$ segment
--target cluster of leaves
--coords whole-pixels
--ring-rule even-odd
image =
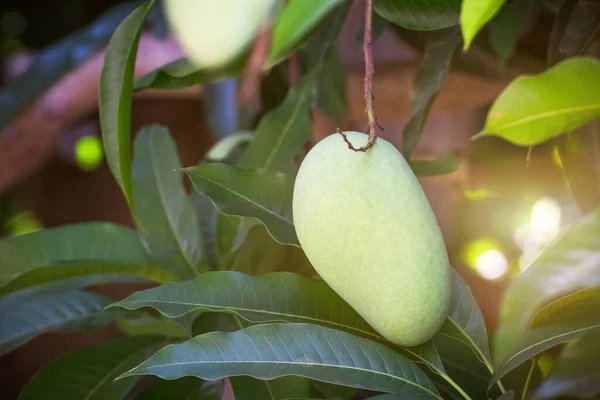
[[[130,118],[132,93],[149,88],[176,89],[240,75],[246,59],[237,60],[217,71],[200,70],[183,58],[134,82],[133,72],[139,38],[154,1],[139,6],[118,26],[109,44],[101,79],[101,121],[107,161],[128,202],[137,231],[107,223],[84,223],[0,240],[0,302],[0,356],[46,332],[90,329],[116,321],[126,336],[59,357],[42,368],[23,391],[20,399],[54,398],[123,399],[143,374],[162,377],[137,395],[137,399],[171,398],[220,399],[227,377],[236,399],[351,398],[396,399],[424,398],[479,399],[549,398],[561,395],[589,397],[600,392],[597,362],[600,318],[589,310],[600,303],[600,211],[593,211],[567,231],[540,256],[530,268],[517,277],[507,293],[492,359],[484,319],[466,283],[453,270],[451,305],[445,324],[429,342],[410,348],[392,344],[378,334],[315,273],[299,245],[291,218],[291,196],[297,159],[309,137],[311,108],[318,107],[343,116],[343,82],[329,77],[339,64],[333,45],[349,6],[342,0],[319,1],[289,0],[275,21],[273,45],[265,69],[273,69],[295,52],[301,52],[306,61],[302,79],[286,93],[284,100],[260,119],[252,134],[235,132],[218,142],[199,165],[183,170],[196,190],[189,196],[184,190],[178,153],[166,127],[151,125],[136,134],[133,162],[130,153]],[[582,55],[599,30],[598,23],[579,24],[583,9],[599,12],[590,1],[580,0],[572,7],[564,6],[558,14],[553,61],[566,58],[539,76],[517,78],[494,103],[482,134],[496,134],[519,145],[534,145],[581,126],[600,115],[600,62]],[[379,23],[391,22],[407,29],[427,30],[423,63],[415,80],[414,117],[406,127],[404,142],[407,159],[415,147],[431,107],[461,43],[467,48],[478,31],[487,23],[493,36],[516,30],[512,16],[525,8],[499,0],[425,0],[419,1],[375,0]],[[160,284],[117,302],[83,288],[96,284],[148,281]],[[439,162],[411,164],[417,174],[427,175],[451,170],[453,163],[444,158]],[[549,363],[545,350],[568,343]],[[496,40],[498,49],[514,48],[514,44]]]

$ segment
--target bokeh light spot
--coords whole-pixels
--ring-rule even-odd
[[[91,171],[97,168],[102,164],[104,156],[102,144],[99,137],[94,135],[86,136],[78,140],[75,145],[75,159],[78,166],[84,170]]]

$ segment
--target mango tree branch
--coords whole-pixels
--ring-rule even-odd
[[[366,112],[368,120],[368,141],[363,147],[356,148],[350,143],[345,134],[339,132],[343,137],[349,148],[355,151],[366,152],[374,143],[377,137],[376,130],[379,126],[377,122],[374,110],[374,104],[373,87],[372,83],[374,74],[374,65],[371,46],[372,46],[372,26],[373,0],[365,0],[365,18],[364,39],[363,48],[365,64],[364,92],[364,96],[366,103]]]

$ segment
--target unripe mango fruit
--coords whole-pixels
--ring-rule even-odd
[[[201,68],[215,68],[224,65],[233,60],[248,48],[254,39],[261,25],[269,15],[279,0],[165,0],[165,9],[168,21],[181,45],[192,61]]]
[[[308,258],[320,276],[378,332],[393,343],[405,346],[418,345],[430,339],[442,325],[448,312],[450,296],[450,268],[444,241],[438,223],[418,181],[406,161],[393,145],[379,137],[367,152],[356,152],[350,149],[340,134],[334,134],[317,143],[303,160],[296,179],[293,197],[293,219],[299,241]],[[346,132],[348,140],[357,148],[366,144],[368,135],[357,132]]]

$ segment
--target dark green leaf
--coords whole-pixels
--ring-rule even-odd
[[[324,398],[334,400],[351,400],[355,398],[357,391],[357,389],[350,387],[337,385],[321,382],[316,381],[312,381],[312,385],[318,392],[322,394]]]
[[[460,41],[460,37],[457,28],[446,29],[427,33],[424,55],[421,65],[415,77],[412,90],[413,108],[413,115],[405,127],[403,133],[403,152],[408,159],[416,148],[424,127],[431,107],[437,94],[445,82],[453,56]]]
[[[60,290],[80,288],[86,286],[116,282],[128,282],[142,280],[163,283],[178,280],[176,276],[159,267],[146,265],[121,263],[110,261],[88,261],[82,262],[67,263],[41,267],[30,270],[11,281],[0,289],[0,296],[16,291],[31,290]]]
[[[554,20],[549,40],[547,54],[547,62],[548,66],[552,66],[561,61],[565,58],[565,55],[561,54],[559,47],[570,19],[570,17],[577,2],[576,0],[570,0],[568,1],[564,1],[556,7],[558,8],[557,14]],[[574,54],[570,55],[574,57]]]
[[[433,384],[424,373],[408,360],[383,345],[343,332],[311,324],[285,324],[256,325],[231,333],[214,332],[196,337],[184,343],[167,346],[137,367],[120,377],[153,374],[166,379],[174,379],[187,375],[196,376],[206,379],[220,379],[227,376],[247,375],[262,379],[271,379],[288,375],[298,375],[321,381],[388,392],[413,394],[417,393],[442,400]]]
[[[174,318],[193,311],[216,311],[233,313],[247,320],[255,323],[281,321],[317,323],[387,343],[383,338],[373,331],[370,326],[327,285],[323,281],[303,277],[299,275],[279,272],[255,277],[237,272],[222,271],[204,274],[192,281],[175,283],[135,293],[126,299],[113,305],[132,310],[144,307],[152,307],[168,317]],[[425,364],[433,371],[435,378],[441,377],[447,384],[457,390],[456,386],[444,372],[444,367],[435,347],[429,342],[416,347],[398,349],[412,359]],[[463,316],[463,312],[458,312],[455,317],[460,321]],[[463,307],[469,302],[468,295],[464,296]],[[474,332],[477,327],[470,324],[469,331]],[[475,325],[477,320],[477,311],[473,311]],[[467,347],[467,354],[472,351]],[[488,384],[485,380],[484,387]]]
[[[381,36],[385,31],[388,26],[388,21],[376,13],[373,13],[372,18],[372,43],[375,43]],[[358,48],[364,46],[364,20],[363,20],[358,31],[356,35],[356,47]]]
[[[559,298],[550,303],[538,311],[534,316],[532,320],[531,326],[535,328],[547,326],[560,321],[565,321],[576,316],[578,310],[595,310],[600,309],[600,286],[586,289],[582,289]]]
[[[463,0],[460,19],[464,43],[464,50],[466,51],[475,37],[484,25],[490,21],[503,5],[506,0]]]
[[[202,254],[202,239],[199,222],[194,209],[184,190],[180,169],[181,165],[174,142],[165,127],[158,125],[152,125],[143,129],[137,136],[135,146],[135,159],[133,165],[133,191],[137,224],[146,243],[152,258],[158,265],[170,270],[182,278],[190,278],[202,272],[200,265]]]
[[[115,382],[112,381],[124,371],[136,365],[147,357],[150,349],[157,341],[157,337],[136,337],[116,339],[63,355],[45,365],[41,370],[37,372],[24,389],[19,398],[21,400],[55,399],[68,400],[119,400],[124,398],[136,382],[137,378],[129,378]]]
[[[269,57],[269,64],[272,65],[285,58],[290,55],[334,8],[344,2],[344,0],[323,0],[317,1],[293,0],[289,0],[278,17],[273,30],[273,39]]]
[[[574,130],[600,116],[600,98],[596,95],[600,90],[600,62],[592,58],[577,57],[561,62],[540,75],[520,77],[513,81],[496,100],[488,114],[484,130],[476,136],[494,135],[518,145],[529,146],[541,143],[560,134]]]
[[[263,168],[273,170],[287,170],[292,159],[309,139],[310,129],[309,114],[315,82],[315,74],[309,74],[302,79],[299,84],[291,89],[281,105],[263,117],[256,130],[256,136],[242,156],[239,162],[240,166],[248,168]]]
[[[474,398],[479,398],[486,395],[488,382],[493,370],[491,364],[487,334],[483,317],[476,301],[466,283],[456,271],[452,269],[452,285],[450,310],[447,320],[438,333],[433,337],[432,341],[438,351],[445,368],[449,376]]]
[[[461,4],[462,0],[423,0],[417,1],[395,0],[375,0],[375,11],[384,18],[402,27],[415,30],[437,30],[459,24],[460,18]]]
[[[100,88],[99,109],[103,140],[107,161],[131,208],[133,208],[132,186],[131,182],[130,137],[131,105],[135,62],[139,40],[147,15],[155,0],[152,0],[140,6],[135,10],[122,22],[114,33],[107,47],[104,63],[100,79]]]
[[[559,51],[563,57],[575,56],[585,54],[586,50],[597,40],[600,39],[600,3],[596,0],[578,0],[572,12],[560,43],[559,47]]]
[[[146,89],[154,89],[177,90],[203,83],[212,82],[239,76],[243,72],[248,58],[244,56],[233,61],[229,64],[223,66],[218,69],[201,69],[187,58],[182,58],[165,65],[136,80],[134,84],[134,91],[140,91]]]
[[[508,359],[511,355],[508,349],[516,347],[526,331],[533,315],[541,306],[557,298],[578,290],[600,286],[600,262],[598,262],[598,242],[600,238],[600,210],[596,210],[575,223],[545,249],[539,257],[524,271],[515,278],[505,295],[502,307],[500,324],[495,340],[495,354],[499,360]]]
[[[580,398],[591,398],[600,393],[600,368],[598,364],[600,357],[600,336],[597,334],[592,334],[582,338],[575,342],[568,345],[561,353],[554,366],[546,379],[537,389],[534,398],[539,399],[549,399],[561,396],[572,396]]]
[[[311,396],[311,380],[300,376],[285,376],[268,381],[260,380],[247,376],[236,376],[230,378],[235,400],[253,400],[258,399],[281,400],[293,398],[302,398]]]
[[[314,270],[303,251],[299,247],[283,245],[274,241],[266,230],[263,225],[259,224],[251,228],[248,232],[242,244],[225,259],[222,264],[221,269],[253,274],[254,275],[260,275],[277,271],[284,271],[307,275],[313,274]]]
[[[506,64],[510,58],[514,55],[521,30],[521,25],[525,16],[528,4],[528,0],[521,0],[513,2],[507,2],[498,14],[488,25],[490,35],[489,36],[490,43],[493,49],[499,56],[503,64]]]
[[[169,319],[162,317],[155,317],[144,312],[142,315],[134,316],[123,316],[117,320],[118,326],[121,331],[129,336],[154,335],[176,338],[190,338],[191,334],[185,326],[181,324],[175,319]]]
[[[324,65],[319,77],[319,81],[317,87],[317,107],[321,109],[329,115],[339,121],[345,121],[350,118],[349,114],[346,89],[346,78],[345,69],[335,49],[332,49],[325,58]]]
[[[411,160],[409,164],[414,174],[418,176],[434,176],[448,174],[457,170],[460,166],[460,159],[456,156],[452,154],[447,154],[439,159],[430,161],[428,160]]]
[[[227,215],[233,215],[253,218],[263,223],[275,240],[283,244],[299,245],[291,219],[291,202],[293,191],[293,184],[287,176],[282,173],[269,171],[262,169],[247,169],[216,163],[211,163],[185,169],[194,186],[195,190],[211,198],[218,210]]]
[[[179,400],[222,400],[224,388],[223,381],[208,382],[204,382],[200,379],[193,377],[186,377],[171,381],[163,381],[151,386],[143,393],[136,398],[136,400],[163,400],[168,399]]]
[[[572,316],[566,321],[560,321],[549,326],[530,330],[523,334],[519,334],[517,343],[506,351],[504,352],[509,355],[503,358],[499,358],[498,367],[491,381],[491,385],[499,379],[526,361],[555,346],[572,340],[577,339],[589,334],[600,331],[600,317],[595,314],[580,310],[578,317]]]
[[[97,294],[78,291],[67,291],[65,292],[47,292],[24,295],[15,294],[0,298],[0,314],[2,318],[2,324],[0,324],[0,355],[6,354],[13,349],[26,343],[43,333],[51,331],[77,329],[97,326],[108,323],[115,317],[115,313],[111,312],[106,313],[102,310],[110,304],[111,300]]]
[[[75,262],[91,260],[101,260],[137,264],[147,264],[147,259],[144,250],[135,232],[125,227],[108,223],[85,223],[44,230],[24,235],[10,237],[0,240],[0,257],[2,264],[0,271],[0,284],[5,284],[26,272],[38,267],[67,262]]]
[[[544,378],[541,370],[538,365],[538,357],[534,357],[530,362],[526,362],[514,369],[504,377],[501,379],[506,390],[514,393],[516,399],[524,399],[534,391],[537,386],[541,383]],[[526,391],[526,395],[522,394]]]

